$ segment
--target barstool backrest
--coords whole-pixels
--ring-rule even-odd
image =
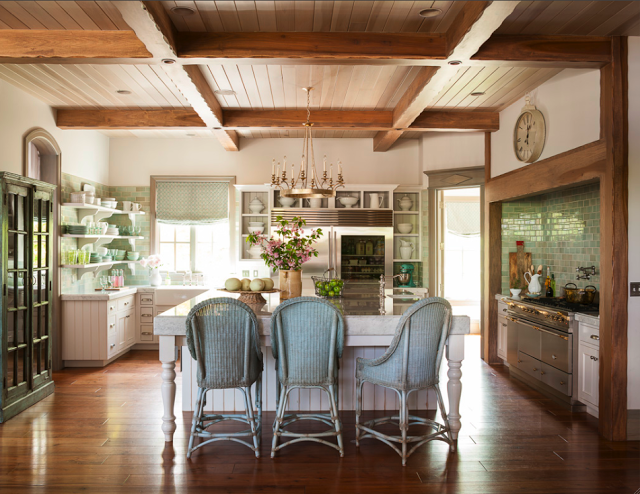
[[[396,360],[396,365],[388,366],[388,370],[394,369],[395,374],[392,379],[406,389],[413,389],[424,388],[438,383],[438,375],[443,353],[444,345],[449,333],[451,321],[451,306],[445,298],[433,297],[416,302],[404,313],[398,325],[392,342],[382,359]]]
[[[197,380],[199,387],[210,389],[245,387],[253,383],[262,369],[262,354],[260,347],[257,318],[249,306],[232,298],[212,298],[197,304],[188,314],[186,324],[187,343],[192,357],[196,360],[198,365]]]
[[[298,297],[284,302],[277,307],[271,318],[271,340],[273,355],[277,359],[278,375],[281,383],[288,385],[325,385],[334,384],[337,378],[337,370],[338,360],[342,355],[344,340],[344,324],[342,315],[339,309],[331,303],[316,297]]]

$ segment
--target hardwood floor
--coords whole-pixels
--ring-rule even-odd
[[[509,378],[506,368],[486,366],[479,358],[479,336],[466,338],[466,358],[463,364],[462,424],[457,453],[450,453],[444,443],[433,443],[418,450],[403,469],[400,458],[389,447],[375,440],[363,441],[359,451],[354,447],[354,413],[343,413],[345,457],[341,459],[335,450],[313,443],[293,445],[281,451],[275,461],[269,458],[273,413],[266,413],[261,459],[255,459],[249,449],[231,442],[215,443],[195,452],[190,462],[185,457],[191,413],[179,414],[174,444],[165,444],[161,430],[160,366],[156,352],[134,351],[103,369],[69,369],[53,374],[57,389],[53,395],[0,426],[0,492],[76,493],[171,492],[243,493],[247,492],[303,494],[336,493],[574,493],[634,493],[640,486],[640,442],[614,443],[599,439],[596,420],[585,414],[572,414],[527,387]]]

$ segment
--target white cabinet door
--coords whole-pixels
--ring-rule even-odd
[[[117,324],[116,322],[117,329],[117,333],[116,352],[120,352],[126,348],[126,336],[125,332],[126,328],[126,313],[122,312],[117,314]]]
[[[124,329],[125,347],[131,347],[135,342],[135,310],[128,310],[124,315]]]
[[[498,357],[506,361],[507,357],[507,324],[506,319],[502,317],[498,317],[497,330],[497,353]]]
[[[579,369],[580,373],[579,380],[578,398],[581,402],[586,403],[596,408],[598,407],[598,399],[599,393],[598,389],[599,383],[599,351],[594,347],[582,344],[579,347]]]

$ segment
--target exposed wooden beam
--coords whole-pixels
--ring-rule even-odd
[[[143,110],[121,109],[97,110],[81,109],[58,109],[57,120],[58,127],[68,129],[93,129],[198,128],[207,127],[195,110],[188,108],[160,108]],[[402,130],[423,131],[482,131],[491,132],[499,130],[499,114],[492,112],[462,112],[424,111],[410,126]],[[240,129],[287,129],[292,130],[301,129],[306,117],[306,110],[223,110],[222,114],[226,124],[223,130]],[[346,111],[322,110],[313,112],[314,129],[385,130],[392,130],[392,111]]]
[[[503,2],[467,2],[458,14],[446,34],[447,44],[447,52],[450,59],[462,62],[469,60],[512,12],[519,2],[505,1]],[[450,80],[458,72],[458,66],[448,65],[441,67],[423,67],[396,106],[394,110],[394,129],[408,127],[437,97],[440,92]],[[373,143],[374,151],[380,152],[388,150],[403,133],[396,130],[384,132],[379,132],[374,138]]]
[[[629,253],[628,232],[628,54],[626,38],[615,37],[612,41],[612,62],[601,70],[601,118],[603,136],[606,143],[606,172],[600,184],[600,245],[601,249],[600,278],[600,300],[599,431],[608,441],[626,441],[627,413],[628,306],[628,257]]]
[[[0,34],[0,57],[7,59],[17,58],[30,59],[41,59],[74,58],[86,59],[123,58],[137,59],[140,64],[140,59],[153,58],[151,54],[133,31],[113,31],[92,30],[78,31],[14,29],[1,29]]]
[[[180,33],[178,37],[178,57],[186,59],[192,58],[241,59],[247,58],[254,59],[264,58],[273,59],[348,59],[406,59],[415,60],[446,59],[446,38],[443,34],[405,33],[333,32],[255,32],[199,33]]]
[[[168,64],[164,63],[162,67],[205,124],[210,127],[225,149],[231,151],[238,151],[238,135],[233,131],[222,130],[223,120],[222,111],[210,87],[197,66],[184,67],[176,63]],[[149,50],[155,58],[176,60],[177,56],[176,47],[176,39],[177,33],[169,17],[161,3],[157,2],[140,2],[129,1],[113,3],[121,12],[123,18]]]
[[[153,129],[188,128],[202,128],[207,126],[193,109],[164,109],[134,110],[111,109],[105,110],[65,109],[57,109],[56,124],[61,129],[138,129],[149,128]]]
[[[574,65],[581,64],[585,66],[601,66],[611,61],[611,37],[583,36],[554,36],[534,35],[530,36],[514,35],[492,35],[481,47],[471,60],[490,63],[518,62],[524,65],[531,65],[531,62],[555,62],[565,63],[569,61]]]

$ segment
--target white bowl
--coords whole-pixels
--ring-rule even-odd
[[[252,226],[251,225],[248,229],[249,233],[256,234],[262,234],[264,231],[264,227]]]
[[[341,197],[337,200],[346,208],[350,208],[356,204],[358,203],[359,199],[360,198],[352,197]]]
[[[283,208],[287,208],[292,206],[296,201],[296,199],[295,198],[285,197],[280,197],[279,200],[280,204]]]
[[[250,222],[248,223],[250,227],[262,227],[264,226],[264,222]]]
[[[401,223],[397,225],[397,227],[398,231],[403,234],[407,234],[411,233],[413,229],[413,225],[410,223]]]

